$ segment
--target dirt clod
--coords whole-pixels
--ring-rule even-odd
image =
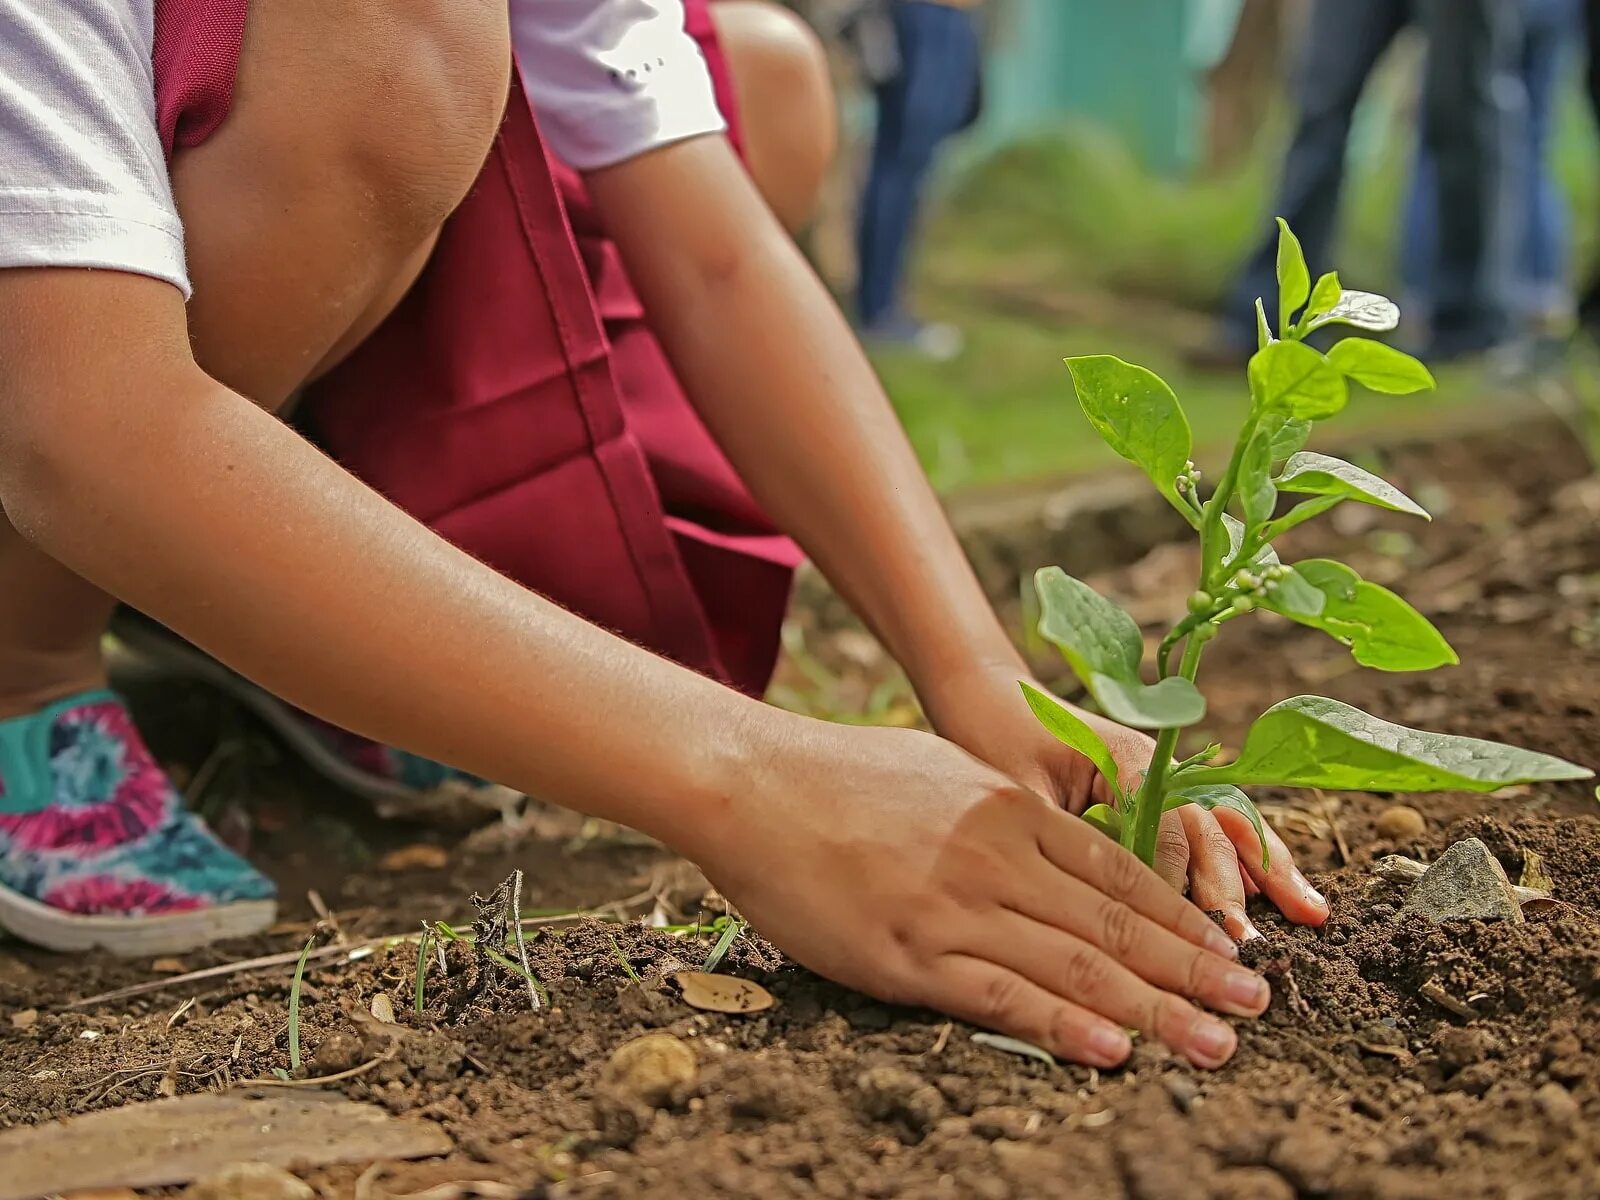
[[[626,1096],[653,1107],[667,1107],[688,1091],[696,1079],[698,1067],[694,1053],[686,1043],[671,1034],[655,1033],[625,1043],[613,1052],[602,1073],[602,1083]]]
[[[917,1075],[902,1068],[883,1066],[862,1071],[855,1079],[859,1111],[870,1120],[897,1123],[910,1133],[919,1136],[932,1128],[945,1113],[946,1103],[940,1091]]]
[[[1419,839],[1426,833],[1427,823],[1421,812],[1408,805],[1394,805],[1383,810],[1374,820],[1374,828],[1379,836],[1398,843],[1411,843]]]

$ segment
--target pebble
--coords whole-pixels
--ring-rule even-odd
[[[1524,919],[1518,899],[1502,866],[1480,838],[1468,838],[1449,847],[1427,870],[1405,901],[1403,911],[1419,914],[1437,923],[1460,920],[1501,920],[1521,924]]]
[[[185,1200],[316,1200],[316,1194],[311,1187],[295,1176],[279,1168],[261,1163],[241,1163],[226,1168],[210,1178],[195,1183],[182,1194]]]
[[[1408,805],[1394,805],[1383,810],[1375,819],[1375,827],[1378,834],[1385,839],[1397,842],[1414,842],[1421,838],[1427,831],[1426,820],[1417,809]]]
[[[698,1064],[693,1050],[682,1040],[670,1034],[655,1032],[625,1043],[613,1052],[602,1073],[602,1082],[652,1107],[666,1108],[693,1084],[698,1074]]]

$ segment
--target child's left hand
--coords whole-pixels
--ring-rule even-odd
[[[1263,892],[1291,922],[1320,926],[1328,917],[1327,903],[1299,871],[1282,839],[1267,825],[1270,868],[1262,871],[1260,847],[1251,823],[1240,814],[1220,809],[1210,813],[1192,805],[1165,814],[1154,869],[1204,911],[1221,911],[1230,934],[1238,941],[1260,936],[1246,914],[1246,897]],[[936,730],[979,758],[1076,814],[1091,804],[1110,800],[1106,783],[1089,760],[1053,738],[1034,717],[1019,691],[1015,670],[1000,666],[970,675],[942,692],[948,701],[929,705]],[[1073,711],[1102,735],[1117,761],[1123,779],[1138,779],[1148,765],[1154,744],[1151,737],[1075,707]]]

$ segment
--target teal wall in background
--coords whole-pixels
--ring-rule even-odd
[[[990,148],[1074,118],[1096,122],[1117,132],[1145,165],[1156,171],[1175,172],[1190,164],[1195,147],[1198,98],[1194,65],[1189,54],[1193,14],[1190,0],[991,0],[992,39],[986,74],[987,108],[975,139]]]

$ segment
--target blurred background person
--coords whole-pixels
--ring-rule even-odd
[[[1515,0],[1521,19],[1517,49],[1497,87],[1508,121],[1500,205],[1503,217],[1498,262],[1507,275],[1505,293],[1517,331],[1542,338],[1565,335],[1572,324],[1574,304],[1571,276],[1568,206],[1554,173],[1551,145],[1559,88],[1579,52],[1583,30],[1582,0]],[[1440,188],[1436,160],[1424,141],[1419,147],[1413,185],[1407,202],[1400,267],[1413,314],[1428,320],[1433,308],[1440,249],[1437,222],[1440,205]]]
[[[954,327],[923,322],[908,309],[904,293],[904,281],[924,185],[940,145],[977,119],[981,98],[982,46],[976,10],[980,0],[868,0],[853,17],[852,28],[861,63],[876,96],[877,122],[865,187],[858,208],[857,320],[865,341],[900,346],[940,359],[952,358],[961,348],[961,336]]]
[[[1419,114],[1422,142],[1436,165],[1436,247],[1432,321],[1426,355],[1438,361],[1490,349],[1508,336],[1508,304],[1494,259],[1508,102],[1495,85],[1518,45],[1519,6],[1512,0],[1314,0],[1301,58],[1292,86],[1298,119],[1271,211],[1286,218],[1299,235],[1314,275],[1328,269],[1345,174],[1345,158],[1354,110],[1381,55],[1414,19],[1429,42]],[[1222,309],[1223,339],[1201,356],[1218,366],[1240,362],[1255,349],[1254,300],[1261,296],[1274,306],[1276,229],[1265,230]]]

